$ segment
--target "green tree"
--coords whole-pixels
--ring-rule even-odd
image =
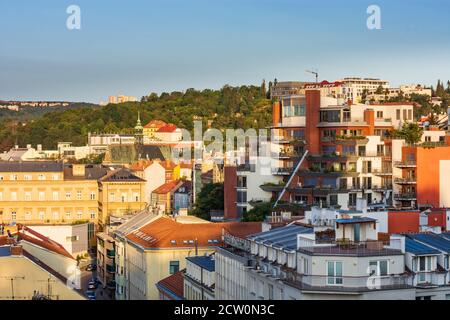
[[[420,141],[423,134],[423,129],[416,123],[405,123],[400,130],[395,130],[395,129],[391,131],[391,136],[394,138],[404,139],[408,144],[416,144]]]
[[[269,202],[263,202],[261,203],[255,204],[255,206],[250,210],[244,213],[243,216],[242,221],[245,222],[257,222],[264,221],[264,220],[271,212],[273,207],[273,203]]]
[[[205,184],[199,193],[196,201],[192,210],[188,213],[190,214],[206,220],[210,220],[211,218],[210,214],[211,210],[224,210],[224,189],[223,184],[219,183],[208,183],[210,184]]]

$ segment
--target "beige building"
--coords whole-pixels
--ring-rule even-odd
[[[142,210],[146,207],[145,198],[145,181],[132,173],[129,169],[121,168],[109,172],[106,175],[99,179],[99,214],[98,223],[102,228],[109,223],[110,216],[119,217],[137,212]]]
[[[180,217],[175,220],[166,216],[161,216],[127,234],[123,242],[118,245],[117,254],[123,257],[124,268],[116,268],[116,278],[124,277],[119,294],[116,293],[116,298],[131,300],[155,300],[159,298],[159,294],[156,284],[162,279],[176,273],[186,267],[186,257],[200,256],[214,252],[217,247],[222,245],[222,236],[224,232],[244,237],[261,231],[261,223],[241,223],[237,222],[221,223],[213,223],[196,219],[190,221],[189,217]]]
[[[73,167],[65,167],[61,162],[5,162],[0,164],[0,222],[7,224],[13,223],[36,224],[63,224],[77,222],[96,222],[98,214],[98,191],[97,176],[91,171],[91,175],[87,175],[84,165],[73,165]],[[103,169],[96,175],[103,175],[107,171]]]

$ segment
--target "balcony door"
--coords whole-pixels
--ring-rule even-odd
[[[341,285],[343,284],[342,271],[342,262],[338,261],[328,261],[327,264],[327,285]]]

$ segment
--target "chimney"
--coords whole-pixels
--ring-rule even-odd
[[[18,245],[13,245],[15,246],[11,246],[11,255],[15,256],[19,256],[23,254],[23,250],[22,246]]]
[[[75,176],[79,176],[84,177],[85,175],[85,165],[83,164],[74,164],[72,169],[74,177]]]

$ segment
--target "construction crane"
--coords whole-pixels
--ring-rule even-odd
[[[26,278],[23,276],[2,276],[0,279],[3,279],[11,281],[11,290],[12,294],[11,299],[14,300],[15,300],[14,287],[14,281],[19,279],[23,280]]]
[[[317,69],[312,69],[314,70],[304,70],[308,73],[314,74],[316,79],[316,83],[318,83],[318,80],[319,74]]]

